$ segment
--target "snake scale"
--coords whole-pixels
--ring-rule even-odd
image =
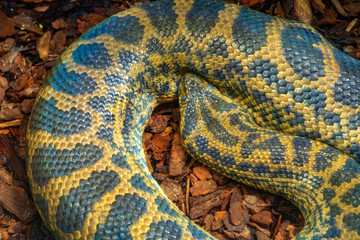
[[[154,108],[160,103],[179,99],[181,118],[181,132],[184,146],[190,154],[212,168],[236,180],[283,196],[299,206],[305,218],[305,227],[295,238],[300,239],[360,239],[360,105],[360,62],[340,52],[315,30],[306,24],[276,18],[233,4],[203,0],[163,0],[138,6],[117,14],[100,23],[72,44],[63,54],[49,74],[39,93],[31,116],[27,133],[27,172],[34,200],[42,218],[53,235],[59,239],[214,239],[185,216],[166,197],[148,170],[141,142],[142,133]]]

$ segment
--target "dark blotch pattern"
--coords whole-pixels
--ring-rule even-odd
[[[139,23],[139,19],[136,17],[130,15],[122,17],[113,16],[104,21],[93,28],[88,32],[82,36],[82,39],[87,40],[92,39],[104,34],[108,34],[114,37],[116,41],[122,42],[126,44],[132,45],[136,45],[142,40],[144,33],[144,26]]]
[[[241,156],[246,159],[250,157],[256,149],[257,150],[265,150],[269,151],[271,161],[275,164],[285,163],[285,158],[284,153],[286,149],[284,147],[276,136],[269,139],[265,140],[258,144],[253,141],[257,139],[257,135],[251,134],[247,136],[247,140],[242,143],[241,148]]]
[[[155,199],[155,202],[158,206],[158,210],[163,213],[165,213],[171,216],[175,217],[179,217],[179,216],[178,212],[174,210],[172,206],[169,204],[168,200],[159,196]]]
[[[205,240],[208,236],[205,232],[200,229],[191,222],[187,227],[190,232],[192,235],[194,239],[196,239]]]
[[[101,69],[106,69],[111,65],[111,61],[110,56],[107,51],[103,43],[92,43],[90,44],[83,44],[77,47],[73,52],[73,58],[74,60],[77,64],[92,68]]]
[[[59,60],[56,66],[52,69],[50,73],[47,77],[47,80],[45,84],[50,86],[56,91],[68,94],[75,96],[83,94],[93,93],[97,88],[97,84],[95,80],[91,77],[90,77],[85,73],[78,74],[73,71],[68,71],[68,70],[61,60]]]
[[[292,93],[295,101],[312,107],[312,111],[315,115],[317,118],[326,117],[328,113],[325,109],[326,105],[326,102],[325,102],[327,98],[325,94],[315,89],[307,87],[305,87],[297,91]],[[339,119],[338,123],[336,118],[328,118],[331,122],[332,124],[336,124],[336,123],[340,124],[340,119]],[[319,136],[316,137],[320,137],[320,134]]]
[[[340,200],[345,203],[349,205],[351,205],[356,208],[357,207],[360,205],[360,185],[359,183],[355,185],[354,188],[349,189],[348,191],[344,193],[344,195],[340,197]]]
[[[111,86],[114,86],[123,85],[127,82],[126,81],[121,74],[117,73],[113,73],[111,74],[106,74],[104,77],[104,81]]]
[[[295,156],[293,161],[292,164],[298,167],[300,167],[304,166],[304,164],[309,162],[309,156],[308,152],[313,150],[311,142],[309,139],[304,138],[294,137],[292,143],[293,147],[293,151]]]
[[[48,223],[50,222],[49,213],[48,203],[45,198],[38,194],[33,194],[33,198],[36,205],[41,211],[41,215],[44,219],[44,222]]]
[[[160,55],[164,55],[165,51],[163,44],[159,41],[160,40],[156,38],[152,38],[150,39],[149,39],[147,44],[146,46],[148,53],[149,54],[153,54],[158,53]]]
[[[35,150],[31,164],[31,168],[33,172],[34,180],[38,186],[42,186],[48,183],[49,180],[53,178],[60,177],[64,175],[69,175],[83,167],[85,168],[93,164],[100,159],[103,155],[103,150],[93,144],[88,144],[84,145],[77,143],[74,148],[68,149],[58,149],[54,147],[45,147],[45,146],[35,149]]]
[[[322,149],[315,154],[315,163],[313,167],[314,171],[316,171],[317,172],[326,170],[326,168],[328,168],[332,167],[332,163],[333,161],[336,162],[340,153],[340,151],[334,148],[329,146],[328,148]]]
[[[152,25],[160,36],[163,37],[169,37],[173,36],[176,32],[178,25],[176,22],[176,20],[178,16],[173,9],[173,7],[175,4],[173,0],[172,0],[165,2],[168,4],[164,4],[164,3],[160,1],[152,4],[144,4],[139,7],[147,11],[147,14],[150,20]]]
[[[56,209],[56,219],[58,228],[65,233],[71,233],[82,228],[83,221],[86,220],[88,213],[92,211],[92,205],[100,199],[104,193],[110,192],[120,181],[118,174],[114,171],[104,171],[98,172],[94,171],[88,179],[84,179],[80,180],[80,185],[76,188],[71,188],[68,194],[60,197],[59,204]]]
[[[225,3],[212,1],[197,0],[193,3],[192,8],[187,14],[185,23],[188,30],[189,34],[193,37],[198,41],[204,38],[211,30],[216,24],[219,19],[218,17],[219,11],[225,8]]]
[[[130,65],[134,63],[136,63],[140,61],[140,59],[137,54],[134,53],[134,52],[126,50],[123,50],[118,53],[119,63],[119,64],[122,68],[122,70],[124,70],[127,72],[131,71],[130,70]]]
[[[163,220],[158,222],[154,222],[150,224],[150,228],[146,234],[146,240],[161,239],[174,240],[181,239],[183,234],[181,228],[176,222],[168,220],[164,221]]]
[[[86,132],[90,127],[92,123],[92,118],[90,114],[83,111],[77,109],[73,107],[68,111],[64,111],[56,107],[56,101],[52,98],[46,100],[40,97],[36,103],[33,111],[29,129],[33,133],[42,130],[49,132],[53,136],[69,136],[78,133]]]
[[[338,63],[340,67],[340,75],[339,79],[335,83],[335,87],[333,91],[334,93],[334,100],[350,107],[355,109],[358,108],[360,101],[360,82],[358,77],[360,74],[360,62],[351,57],[334,48],[333,49],[334,56]]]
[[[147,200],[141,197],[137,193],[131,194],[127,193],[124,195],[120,195],[116,196],[115,200],[112,204],[108,215],[105,220],[105,223],[102,223],[97,226],[97,230],[95,235],[95,239],[112,239],[116,240],[125,239],[132,239],[130,232],[131,226],[139,219],[141,215],[146,214],[148,210],[147,207]]]
[[[324,69],[325,65],[324,61],[324,57],[320,49],[319,49],[312,45],[323,43],[322,39],[316,34],[309,30],[301,27],[293,26],[286,26],[284,30],[282,30],[281,35],[282,46],[285,52],[285,57],[287,61],[291,66],[296,74],[307,79],[311,81],[316,81],[320,77],[327,76]]]
[[[258,128],[253,127],[245,124],[242,118],[245,117],[247,123],[252,123],[248,116],[244,116],[244,114],[242,113],[233,113],[235,114],[231,114],[227,117],[229,117],[229,122],[230,126],[232,126],[236,127],[241,131],[250,132],[254,132],[258,131]]]
[[[359,236],[360,234],[360,227],[359,229],[360,223],[360,213],[349,213],[348,215],[344,216],[343,221],[343,222],[345,226],[348,230],[357,232]]]
[[[185,53],[190,54],[191,48],[192,48],[192,44],[188,39],[187,41],[184,35],[179,35],[179,36],[176,41],[173,47],[173,50],[171,50],[175,53]]]
[[[220,121],[216,118],[213,117],[211,111],[207,107],[205,104],[200,104],[201,113],[204,124],[207,128],[213,135],[214,138],[227,146],[233,146],[237,144],[239,140],[240,139],[236,136],[227,131],[227,129],[221,125]],[[188,108],[192,107],[196,107],[193,105],[189,105]]]
[[[227,58],[228,56],[227,46],[225,37],[221,36],[220,36],[213,38],[209,43],[208,45],[209,49],[209,53],[212,54],[219,56],[222,56],[223,58]]]
[[[144,177],[137,173],[131,177],[130,182],[133,187],[137,189],[139,189],[145,192],[152,194],[154,190],[149,186],[145,183],[145,181]]]
[[[226,70],[226,75],[230,78],[235,78],[235,76],[239,77],[243,77],[244,75],[243,71],[243,67],[241,63],[242,62],[236,61],[238,60],[231,59],[229,64],[226,64],[224,67],[225,72]]]
[[[260,50],[263,46],[267,45],[266,37],[267,39],[266,30],[266,26],[275,19],[268,15],[253,11],[247,8],[242,8],[239,10],[238,17],[234,21],[232,28],[234,43],[237,48],[243,53],[248,55],[252,54],[256,51]]]
[[[113,137],[114,131],[112,127],[108,127],[104,125],[100,125],[99,128],[99,129],[96,134],[96,138],[97,137],[101,139],[109,142],[113,142]]]
[[[222,165],[229,167],[232,167],[236,165],[236,163],[233,156],[220,155],[220,150],[214,147],[209,147],[208,139],[202,136],[196,136],[194,141],[196,146],[198,147],[198,152],[190,152],[193,154],[197,156],[201,157],[202,154],[208,154],[214,161],[214,163],[210,162],[206,164],[217,166],[216,165],[217,160],[218,161],[222,163]],[[206,161],[203,158],[202,161]],[[190,151],[191,149],[186,148]]]
[[[320,236],[320,239],[337,239],[341,237],[342,230],[341,230],[335,226],[333,226],[327,230],[324,236]]]
[[[332,173],[330,177],[330,182],[332,185],[339,186],[343,183],[345,182],[349,183],[353,178],[358,178],[358,176],[360,173],[360,166],[357,162],[352,159],[348,158],[350,159],[347,159],[344,166],[340,169]]]
[[[127,157],[120,153],[113,155],[111,159],[112,162],[117,166],[121,168],[124,168],[129,170],[131,169],[129,163],[127,161]]]

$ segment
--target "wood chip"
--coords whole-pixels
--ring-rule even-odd
[[[0,181],[0,202],[4,207],[8,211],[13,214],[18,218],[25,223],[32,221],[36,213],[36,209],[33,203],[29,198],[27,194],[23,188],[18,187],[10,186]]]
[[[49,49],[51,36],[51,32],[49,31],[47,31],[42,37],[38,38],[36,46],[37,52],[38,50],[39,55],[42,60],[46,60],[48,57],[49,53]]]
[[[269,228],[274,225],[275,221],[274,222],[274,218],[271,212],[267,211],[263,211],[256,213],[250,217],[250,221],[251,221],[262,227],[267,228]]]
[[[193,172],[199,179],[203,181],[207,180],[212,179],[212,175],[210,171],[207,167],[201,166],[197,166],[193,168]]]
[[[1,10],[0,13],[0,20],[1,24],[0,31],[0,38],[4,38],[12,36],[16,33],[14,24],[13,23]]]
[[[210,180],[208,181],[198,181],[190,188],[190,192],[192,196],[198,196],[205,195],[209,193],[215,192],[217,189],[217,185],[215,181],[214,180]]]
[[[183,193],[181,187],[178,183],[173,180],[169,178],[166,178],[162,183],[161,185],[160,185],[169,199],[174,202],[183,201],[184,198]]]
[[[186,154],[185,150],[182,145],[181,135],[178,132],[174,134],[174,139],[173,139],[171,148],[169,166],[169,175],[172,176],[177,176],[181,174],[182,174],[186,161]]]
[[[194,197],[190,197],[190,213],[189,215],[191,219],[195,219],[205,214],[211,209],[214,207],[219,206],[225,197],[227,196],[229,192],[224,190],[219,190],[215,192],[204,196]]]

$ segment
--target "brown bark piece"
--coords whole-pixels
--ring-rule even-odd
[[[35,101],[35,99],[24,99],[21,103],[21,111],[24,113],[29,114],[31,111]]]
[[[8,82],[6,78],[0,76],[0,105],[3,102],[5,95],[6,90],[10,87],[9,86]]]
[[[217,185],[215,181],[214,180],[210,180],[208,181],[199,181],[195,182],[193,186],[190,188],[190,192],[192,196],[198,196],[205,195],[209,193],[215,192],[217,189]]]
[[[59,53],[57,52],[61,53],[65,48],[66,42],[66,34],[61,30],[55,33],[50,42],[51,50],[52,52]]]
[[[50,42],[51,36],[51,32],[49,31],[47,31],[42,37],[38,38],[36,46],[37,52],[38,50],[39,55],[42,60],[46,60],[48,58],[49,52]]]
[[[210,171],[207,167],[201,166],[197,166],[193,168],[193,172],[199,179],[203,181],[207,180],[212,179],[212,175]]]
[[[151,149],[152,148],[152,144],[151,140],[153,136],[153,134],[151,133],[144,132],[142,138],[142,142],[145,147],[145,150]]]
[[[20,104],[16,103],[6,103],[5,101],[1,104],[0,109],[0,121],[8,121],[16,119],[22,118],[23,115],[22,115],[20,107]]]
[[[154,153],[161,153],[167,151],[170,145],[170,141],[172,140],[172,136],[168,135],[165,133],[161,133],[159,134],[155,134],[151,140],[152,144],[152,148],[151,148]]]
[[[105,18],[104,16],[92,13],[91,13],[81,17],[81,18],[77,20],[77,32],[80,34],[82,34],[86,32],[92,27],[104,20]]]
[[[256,231],[255,233],[257,240],[270,240],[272,239],[263,232],[261,231]]]
[[[259,197],[255,195],[245,195],[244,198],[243,203],[250,211],[250,213],[254,213],[259,212],[265,207],[259,206],[258,207],[258,202],[260,201]]]
[[[211,214],[210,214],[206,215],[206,216],[203,223],[205,227],[203,228],[207,231],[210,231],[212,225],[214,221],[214,216]]]
[[[274,221],[272,213],[268,211],[260,211],[262,212],[255,213],[255,214],[251,216],[250,221],[255,223],[260,226],[265,228],[269,228],[274,225]]]
[[[336,12],[334,9],[330,8],[331,9],[326,9],[325,14],[323,14],[323,18],[319,19],[317,23],[319,26],[328,24],[332,24],[331,25],[336,23],[338,14]]]
[[[55,20],[51,23],[51,25],[52,27],[57,30],[59,29],[66,28],[69,24],[69,22],[64,20],[64,18],[60,18]]]
[[[242,225],[237,226],[231,223],[230,216],[230,215],[227,211],[224,217],[224,224],[227,230],[231,232],[242,232],[244,231],[246,227],[246,223],[244,224],[240,224]]]
[[[11,88],[16,91],[19,91],[23,89],[26,85],[28,81],[29,77],[29,75],[27,74],[22,74],[21,76],[17,78],[15,82],[12,86]]]
[[[244,228],[244,227],[249,221],[249,213],[245,206],[242,203],[242,196],[240,191],[238,188],[234,188],[233,191],[230,201],[229,215],[231,223],[236,226],[240,228]]]
[[[171,119],[171,115],[162,115],[154,113],[151,117],[148,125],[152,133],[159,133],[163,132],[166,128],[170,119]]]
[[[195,219],[205,214],[211,209],[215,207],[220,205],[224,198],[228,195],[228,191],[222,190],[220,190],[213,193],[204,196],[194,197],[190,197],[190,215],[189,215],[191,219]]]
[[[8,17],[1,11],[0,12],[0,21],[1,25],[0,30],[0,38],[10,37],[16,33],[14,25]]]
[[[172,176],[177,176],[181,174],[182,174],[186,161],[186,154],[185,150],[182,145],[181,136],[179,133],[175,133],[174,138],[172,142],[169,165],[169,175]]]
[[[181,201],[185,198],[184,197],[181,187],[178,183],[173,180],[169,178],[166,178],[162,183],[160,186],[161,186],[167,196],[170,200],[176,202]]]
[[[214,216],[214,220],[212,224],[212,228],[210,228],[214,231],[215,231],[221,228],[224,224],[223,220],[225,215],[228,212],[226,211],[216,211]]]
[[[17,217],[22,221],[26,223],[32,221],[36,213],[35,207],[33,203],[29,198],[23,188],[16,187],[14,186],[10,186],[0,181],[0,202],[6,210],[13,214]]]

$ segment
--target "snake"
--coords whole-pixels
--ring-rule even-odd
[[[160,104],[178,100],[181,115],[180,130],[184,147],[191,156],[224,175],[253,187],[262,189],[284,197],[299,207],[305,218],[304,229],[294,238],[299,239],[360,239],[360,62],[337,49],[311,26],[296,21],[277,18],[235,4],[205,0],[162,0],[133,7],[110,17],[92,28],[69,46],[48,74],[37,96],[30,118],[26,135],[27,175],[35,204],[46,226],[56,239],[216,239],[181,212],[166,196],[149,171],[141,140],[143,132],[152,112]]]

